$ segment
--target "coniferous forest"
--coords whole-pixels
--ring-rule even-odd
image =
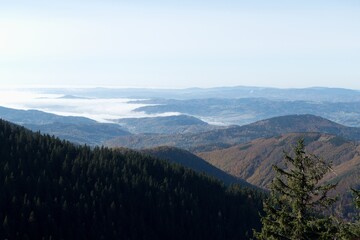
[[[225,186],[216,180],[174,164],[152,158],[130,150],[115,150],[97,147],[93,149],[87,146],[77,146],[50,136],[32,132],[16,125],[0,120],[0,239],[246,239],[251,236],[253,228],[260,229],[259,213],[262,207],[263,193],[237,186]]]

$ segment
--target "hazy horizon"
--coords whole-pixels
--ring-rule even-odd
[[[5,90],[28,90],[33,89],[31,90],[52,89],[94,89],[98,88],[109,89],[134,89],[157,90],[175,90],[198,89],[205,89],[228,88],[256,88],[288,90],[292,89],[297,90],[304,89],[340,89],[349,90],[360,91],[360,87],[358,88],[334,87],[323,86],[319,86],[313,85],[315,86],[299,87],[279,87],[259,85],[260,86],[252,85],[222,85],[207,87],[190,86],[184,87],[157,87],[135,86],[108,85],[100,85],[102,84],[96,85],[48,85],[0,85],[0,89]]]

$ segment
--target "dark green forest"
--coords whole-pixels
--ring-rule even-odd
[[[178,165],[156,159],[130,150],[80,146],[45,135],[34,133],[22,127],[0,120],[0,239],[249,239],[253,228],[260,229],[259,213],[262,208],[263,193],[233,185],[228,187],[222,183],[205,175],[201,175]]]

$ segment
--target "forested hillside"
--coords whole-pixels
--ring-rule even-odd
[[[256,188],[255,185],[252,185],[242,179],[229,174],[215,167],[201,158],[192,153],[185,150],[172,147],[164,146],[160,147],[142,150],[141,152],[145,154],[172,162],[174,162],[191,169],[197,172],[204,173],[210,176],[212,176],[222,181],[228,185],[236,183],[242,186],[252,188]]]
[[[0,222],[0,239],[248,239],[252,228],[259,228],[259,214],[263,194],[234,186],[227,188],[219,182],[204,175],[200,175],[188,169],[128,150],[112,150],[105,148],[92,149],[86,146],[75,146],[71,143],[29,131],[16,125],[0,120]]]

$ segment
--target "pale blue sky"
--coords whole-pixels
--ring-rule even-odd
[[[87,1],[83,0],[45,1],[0,1],[0,86],[118,86],[174,88],[228,86],[241,85],[283,87],[303,87],[318,86],[351,88],[360,89],[360,1],[294,1],[228,1],[121,1],[109,0]]]

